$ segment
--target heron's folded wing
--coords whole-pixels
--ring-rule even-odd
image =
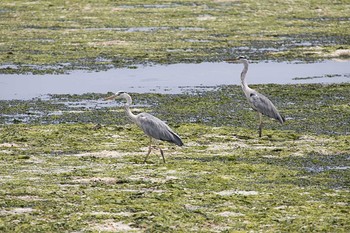
[[[158,118],[151,115],[147,113],[142,113],[138,115],[140,126],[145,133],[146,134],[156,139],[171,142],[176,144],[177,145],[182,146],[183,144],[180,137],[170,129],[170,128],[166,123],[162,121]]]
[[[249,98],[250,102],[257,111],[267,116],[275,119],[281,122],[282,123],[284,122],[283,118],[282,118],[277,109],[271,101],[265,96],[261,94],[256,92],[257,93],[251,93]]]

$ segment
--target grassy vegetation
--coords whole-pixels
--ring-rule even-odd
[[[350,41],[349,33],[350,25],[349,21],[350,7],[349,2],[344,0],[293,1],[249,0],[239,1],[223,0],[171,1],[167,0],[99,1],[24,1],[2,0],[0,4],[0,31],[2,36],[0,40],[0,61],[2,73],[61,73],[71,69],[102,69],[146,63],[167,63],[213,61],[220,61],[231,56],[245,55],[254,60],[311,60],[335,57],[349,57]]]
[[[278,131],[269,131],[270,138],[250,137],[257,132],[236,127],[210,127],[196,124],[182,125],[176,129],[182,136],[187,146],[179,148],[166,145],[167,164],[163,164],[158,156],[152,155],[148,164],[141,164],[145,154],[147,141],[135,126],[109,126],[97,131],[93,130],[93,125],[80,125],[61,125],[37,126],[19,125],[1,128],[1,195],[0,228],[2,232],[75,231],[95,232],[100,231],[121,231],[125,229],[138,231],[167,232],[186,232],[257,231],[303,231],[346,232],[350,230],[349,215],[349,151],[346,147],[349,143],[349,136],[322,136],[294,134],[294,139],[290,138],[290,132]]]
[[[100,100],[106,95],[93,93],[82,95],[52,95],[50,100],[0,100],[0,232],[262,232],[349,232],[350,166],[350,104],[350,84],[311,85],[260,85],[254,87],[270,97],[288,121],[282,126],[266,117],[262,139],[257,137],[257,119],[255,113],[250,110],[239,86],[224,86],[208,91],[196,91],[178,95],[140,94],[132,93],[137,111],[147,111],[165,120],[182,136],[185,146],[180,148],[163,142],[158,143],[165,148],[166,164],[155,151],[146,164],[142,163],[147,149],[148,138],[134,125],[130,125],[121,106],[108,106]],[[349,22],[350,6],[348,1],[315,1],[225,0],[171,1],[167,0],[99,1],[27,1],[1,0],[0,6],[0,73],[62,73],[74,69],[88,69],[99,70],[138,64],[219,61],[232,56],[245,55],[254,60],[313,60],[329,58],[349,58]]]
[[[67,103],[94,103],[105,95],[92,94],[67,96],[53,96],[52,101],[1,101],[1,111],[13,117],[2,115],[3,124],[0,128],[0,231],[5,232],[114,232],[118,231],[143,232],[215,232],[250,231],[279,232],[291,231],[318,232],[348,232],[350,228],[349,213],[350,181],[349,84],[331,85],[262,85],[256,88],[270,96],[288,120],[283,127],[274,121],[267,120],[262,138],[258,138],[255,113],[249,110],[239,86],[229,86],[210,91],[178,95],[132,94],[138,111],[145,110],[167,121],[183,139],[185,146],[180,148],[163,142],[158,143],[165,149],[167,164],[163,163],[158,151],[153,152],[147,164],[142,164],[147,148],[148,139],[134,124],[128,124],[124,111],[119,107],[108,108],[102,105],[98,109],[72,106]],[[19,118],[26,113],[28,118]],[[58,111],[62,114],[50,115]]]

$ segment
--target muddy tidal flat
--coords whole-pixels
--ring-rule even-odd
[[[103,70],[120,67],[132,67],[138,64],[162,64],[212,62],[219,62],[231,57],[246,56],[253,60],[291,61],[295,60],[310,61],[335,58],[350,58],[349,3],[345,1],[297,1],[279,2],[247,0],[243,1],[227,0],[169,1],[142,0],[128,1],[82,1],[64,2],[57,0],[43,1],[23,1],[3,0],[0,4],[0,28],[2,36],[0,43],[0,73],[12,73],[60,74],[79,69],[94,70]]]
[[[163,142],[158,143],[164,148],[167,163],[163,163],[157,151],[153,152],[147,163],[142,163],[147,150],[148,138],[134,125],[129,122],[120,102],[108,102],[101,100],[108,94],[54,95],[47,99],[1,101],[0,154],[1,199],[0,228],[3,232],[72,231],[100,232],[127,231],[133,232],[156,231],[184,232],[261,231],[304,231],[345,232],[350,229],[349,214],[350,147],[349,122],[350,117],[349,84],[301,84],[297,85],[259,85],[254,87],[270,97],[288,120],[283,126],[266,118],[262,138],[258,137],[256,115],[248,106],[239,86],[224,86],[213,90],[195,91],[184,94],[134,94],[134,112],[146,111],[164,119],[183,139],[185,146],[180,148]]]
[[[350,43],[350,7],[348,1],[281,1],[257,0],[141,1],[57,1],[25,1],[1,0],[0,8],[0,232],[350,232],[350,92],[349,73]],[[120,89],[118,85],[111,85],[110,80],[124,85],[133,97],[133,113],[148,112],[167,122],[182,138],[185,146],[179,147],[163,142],[156,142],[164,149],[166,164],[155,150],[144,164],[149,139],[125,115],[122,101],[103,101],[105,97]],[[225,64],[225,59],[244,55],[253,63],[247,77],[250,86],[269,97],[286,119],[285,125],[264,117],[263,137],[258,138],[258,117],[250,108],[239,85],[241,64]],[[166,74],[167,67],[180,74],[192,70],[191,75],[181,81],[184,85],[163,82],[182,79]],[[206,77],[193,70],[195,65]],[[95,79],[93,84],[87,85],[92,75]],[[103,75],[109,73],[114,78],[107,79]],[[133,79],[146,82],[129,82]],[[121,79],[119,69],[124,71]]]

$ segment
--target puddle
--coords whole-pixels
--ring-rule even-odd
[[[129,32],[152,32],[160,30],[168,30],[171,28],[167,27],[130,27],[132,28],[128,28],[124,31]]]
[[[82,70],[73,71],[69,74],[51,75],[26,75],[8,74],[0,75],[0,100],[8,100],[17,99],[26,100],[38,97],[43,98],[49,94],[74,94],[115,92],[121,90],[140,93],[166,93],[170,94],[181,93],[197,88],[201,89],[214,88],[220,85],[240,85],[240,75],[243,66],[242,64],[214,63],[189,64],[156,65],[150,66],[137,66],[133,69],[123,68],[97,72]],[[331,60],[322,62],[305,64],[306,63],[269,62],[251,63],[247,76],[247,80],[249,84],[266,84],[270,83],[281,84],[314,83],[341,83],[350,81],[350,61],[345,61],[341,62]]]
[[[186,39],[183,41],[194,43],[210,43],[215,41],[212,40],[198,39]]]
[[[110,31],[131,32],[154,32],[163,30],[184,31],[204,31],[205,29],[206,28],[196,27],[179,27],[157,26],[153,26],[155,27],[149,26],[151,27],[92,27],[80,29],[79,30],[92,31]],[[28,41],[35,41],[51,43],[56,41],[55,40],[49,39],[35,39],[33,40],[25,40]],[[65,29],[68,31],[76,31],[79,29],[73,28],[69,28],[71,29]],[[30,27],[30,29],[37,29],[37,27]]]
[[[350,166],[334,166],[318,167],[314,166],[316,167],[306,167],[305,170],[309,172],[319,173],[322,172],[332,170],[349,170],[350,168]]]
[[[149,8],[160,9],[173,8],[181,6],[180,4],[176,3],[173,3],[169,4],[150,4],[134,5],[121,5],[117,7],[123,9],[127,9],[144,8]]]
[[[205,28],[197,27],[181,27],[177,28],[178,30],[183,31],[205,31],[206,29]]]
[[[114,31],[133,32],[153,32],[163,30],[167,30],[190,31],[204,31],[205,29],[206,28],[194,27],[172,27],[163,26],[159,27],[123,27],[125,28],[119,27],[112,27],[92,28],[86,28],[83,30],[92,31]],[[44,40],[39,40],[42,41]]]

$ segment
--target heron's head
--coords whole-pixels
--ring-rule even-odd
[[[125,98],[125,95],[127,95],[127,93],[123,91],[119,91],[113,95],[110,96],[104,99],[105,100],[109,100],[118,99]]]
[[[240,62],[247,61],[247,58],[243,56],[239,56],[241,57],[227,59],[226,62],[231,63],[235,63]]]
[[[241,62],[246,61],[247,61],[247,58],[243,56],[241,56],[237,58],[237,61]]]

